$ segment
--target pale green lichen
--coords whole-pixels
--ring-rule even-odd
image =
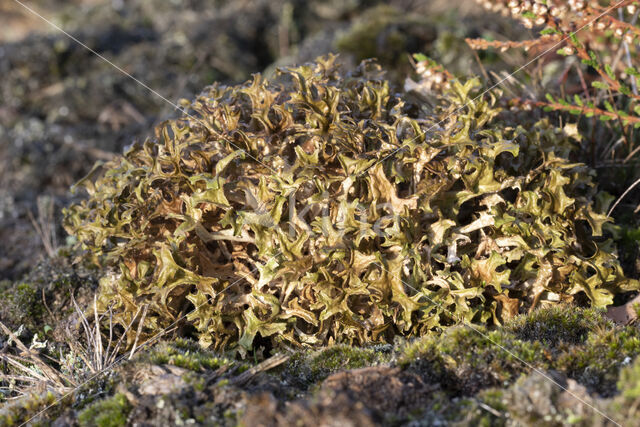
[[[615,292],[638,288],[638,283],[625,277],[608,240],[603,239],[605,198],[598,195],[588,167],[568,161],[576,132],[538,121],[514,126],[499,116],[492,94],[478,98],[479,81],[455,82],[432,110],[391,89],[380,68],[369,61],[349,73],[342,73],[331,56],[312,64],[284,71],[271,83],[256,75],[252,81],[236,87],[211,86],[189,106],[190,116],[160,125],[155,139],[134,145],[122,158],[105,165],[103,176],[93,174],[82,182],[91,197],[66,211],[66,226],[90,252],[121,268],[119,275],[102,279],[99,302],[102,309],[112,306],[114,321],[126,328],[148,304],[142,339],[169,325],[184,311],[203,345],[247,351],[255,346],[311,346],[337,342],[356,344],[391,341],[395,336],[417,336],[463,321],[499,324],[521,312],[542,305],[576,301],[602,307],[612,302]],[[131,344],[139,328],[129,328]]]

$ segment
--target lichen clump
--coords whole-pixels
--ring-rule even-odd
[[[571,128],[557,129],[545,121],[516,124],[501,116],[493,95],[478,96],[478,81],[453,82],[434,107],[411,94],[393,92],[378,65],[366,61],[349,73],[341,72],[333,56],[308,65],[282,71],[272,82],[255,75],[252,81],[234,87],[210,86],[189,107],[190,114],[157,127],[155,138],[132,146],[122,158],[104,165],[105,173],[82,180],[90,197],[66,211],[66,227],[97,258],[119,266],[119,274],[103,278],[100,293],[101,308],[111,306],[114,320],[125,327],[147,306],[143,336],[154,334],[184,314],[204,346],[247,350],[256,345],[319,345],[334,342],[360,343],[388,341],[397,335],[416,335],[462,321],[497,323],[536,306],[576,300],[598,306],[610,304],[615,293],[638,285],[624,277],[610,242],[601,237],[605,204],[595,189],[590,168],[567,160],[577,137]],[[138,328],[128,328],[131,341]]]

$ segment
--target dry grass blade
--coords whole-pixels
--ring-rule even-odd
[[[28,374],[35,381],[45,382],[49,382],[49,378],[35,370],[22,363],[12,356],[8,355],[2,355],[1,357],[9,364]]]
[[[618,205],[627,195],[630,191],[638,185],[640,184],[640,178],[638,178],[635,182],[630,185],[625,191],[616,201],[612,206],[606,215],[610,216],[614,210]]]
[[[145,306],[144,304],[143,312],[140,320],[138,324],[138,327],[133,345],[130,352],[129,359],[131,359],[135,353],[137,348],[138,341],[141,333],[147,313],[148,309],[148,304],[146,304]]]
[[[33,387],[44,386],[47,388],[53,389],[60,393],[64,393],[74,388],[76,384],[72,378],[53,368],[49,365],[34,351],[28,348],[4,323],[0,322],[0,328],[10,339],[21,353],[20,355],[13,355],[5,353],[0,354],[0,359],[5,361],[24,374],[22,375],[7,374],[0,372],[0,378],[12,382],[18,381],[29,384],[23,387],[18,387],[17,390],[20,394],[25,394]]]
[[[87,345],[86,348],[79,346],[69,330],[67,328],[67,334],[70,345],[74,351],[84,362],[93,373],[98,372],[101,368],[101,353],[97,353],[94,351],[89,352],[88,349],[93,348],[95,349],[95,337],[92,332],[92,329],[82,309],[78,305],[72,294],[72,301],[75,309],[81,321]]]
[[[235,385],[240,386],[245,384],[249,382],[253,378],[260,373],[267,371],[276,367],[286,362],[290,357],[290,355],[282,354],[276,354],[244,372],[236,377],[230,382]]]
[[[104,368],[103,359],[104,352],[104,348],[102,344],[102,338],[99,329],[100,321],[96,307],[97,303],[96,296],[94,296],[94,321],[95,335],[93,336],[94,352],[96,364],[96,367],[100,370]]]
[[[35,218],[31,211],[27,212],[31,222],[42,242],[46,252],[49,258],[54,258],[56,255],[56,250],[58,246],[55,228],[54,211],[54,203],[52,198],[42,196],[44,197],[38,197],[37,201],[38,219]]]
[[[140,314],[141,314],[133,347],[130,352],[129,359],[134,355],[138,346],[138,342],[146,316],[148,307],[145,305],[142,309],[138,309],[125,329],[116,342],[114,342],[113,317],[110,307],[107,313],[100,314],[97,305],[97,300],[94,295],[93,308],[93,325],[89,320],[72,295],[72,301],[83,330],[86,342],[86,346],[80,346],[72,336],[71,332],[67,329],[67,334],[69,338],[69,344],[77,355],[83,360],[92,373],[98,373],[103,371],[109,367],[116,361],[123,346],[124,340],[128,333],[133,327]],[[109,330],[105,349],[104,338],[100,328],[106,315],[109,319]]]

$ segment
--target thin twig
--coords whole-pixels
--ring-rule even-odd
[[[630,185],[624,193],[618,198],[614,204],[610,209],[607,214],[610,217],[613,211],[627,194],[636,186],[640,183],[640,178]]]
[[[137,346],[140,334],[141,334],[144,323],[144,321],[146,317],[148,309],[148,304],[145,304],[144,306],[142,315],[140,321],[139,321],[134,342],[129,356],[129,360],[133,357],[137,348]]]

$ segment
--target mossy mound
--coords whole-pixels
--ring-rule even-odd
[[[299,352],[293,355],[286,365],[282,375],[288,382],[304,390],[310,386],[320,382],[333,373],[350,369],[355,369],[374,366],[389,362],[392,357],[393,349],[392,345],[380,345],[369,347],[355,347],[347,345],[335,345],[320,350],[308,352]]]
[[[557,307],[542,311],[535,311],[528,316],[522,316],[509,323],[506,328],[507,332],[514,333],[520,340],[531,341],[539,341],[554,348],[561,343],[568,344],[581,344],[587,341],[590,331],[607,329],[612,327],[612,321],[603,316],[598,310],[567,310]]]
[[[0,321],[13,330],[22,330],[21,339],[29,341],[36,333],[42,336],[63,340],[66,319],[76,311],[72,302],[72,296],[80,306],[86,306],[92,298],[97,285],[97,281],[90,272],[80,266],[71,266],[70,258],[60,257],[56,259],[44,260],[33,266],[29,274],[23,277],[22,280],[13,282],[8,280],[0,281],[0,300],[4,302],[0,306]]]
[[[605,318],[598,309],[572,309],[553,307],[537,311],[528,316],[522,316],[506,324],[504,328],[492,331],[480,326],[461,326],[449,329],[442,335],[424,337],[409,344],[402,350],[398,360],[399,365],[425,373],[434,380],[446,385],[451,392],[464,395],[471,395],[484,388],[502,386],[533,370],[558,372],[586,387],[589,392],[605,396],[615,395],[620,368],[635,358],[640,354],[640,332],[636,326],[617,327]],[[555,339],[549,340],[550,332],[560,327],[566,328]],[[539,329],[530,329],[531,325],[539,325]]]
[[[179,338],[170,343],[163,342],[156,346],[143,356],[138,359],[151,363],[161,365],[168,364],[192,371],[197,372],[205,370],[214,370],[219,369],[224,366],[237,368],[238,372],[244,372],[249,366],[202,350],[195,342]]]
[[[339,70],[332,56],[309,65],[283,71],[270,83],[256,74],[251,82],[235,87],[212,86],[188,106],[190,114],[159,126],[154,139],[132,146],[122,158],[104,165],[101,177],[93,174],[82,182],[91,196],[66,211],[66,227],[95,257],[120,266],[120,274],[103,278],[99,295],[102,309],[112,306],[115,321],[124,327],[139,320],[147,306],[143,338],[171,325],[183,312],[205,346],[246,350],[257,344],[294,346],[345,343],[387,342],[397,335],[413,336],[463,321],[497,323],[540,305],[573,302],[606,306],[621,289],[636,289],[639,284],[625,278],[609,242],[602,237],[604,198],[598,196],[589,167],[568,161],[576,129],[557,129],[545,121],[513,124],[494,107],[494,96],[476,96],[479,86],[475,79],[462,84],[454,80],[435,108],[427,107],[406,94],[393,91],[379,66],[367,61],[347,74]],[[129,328],[132,341],[138,328]]]
[[[437,33],[436,28],[431,18],[421,14],[406,12],[386,3],[368,9],[361,14],[348,31],[338,37],[334,45],[338,51],[352,53],[358,61],[375,57],[383,64],[394,65],[402,62],[407,70],[408,62],[406,52],[428,51],[429,44],[437,40]]]
[[[42,410],[56,402],[60,398],[51,392],[47,392],[40,394],[35,394],[26,395],[19,399],[9,404],[3,405],[0,409],[0,425],[10,427],[27,424],[29,422],[35,422],[39,421],[38,416]]]
[[[81,427],[117,427],[126,425],[127,417],[132,408],[125,395],[121,394],[117,394],[113,396],[94,403],[80,413],[78,417],[78,422]]]

